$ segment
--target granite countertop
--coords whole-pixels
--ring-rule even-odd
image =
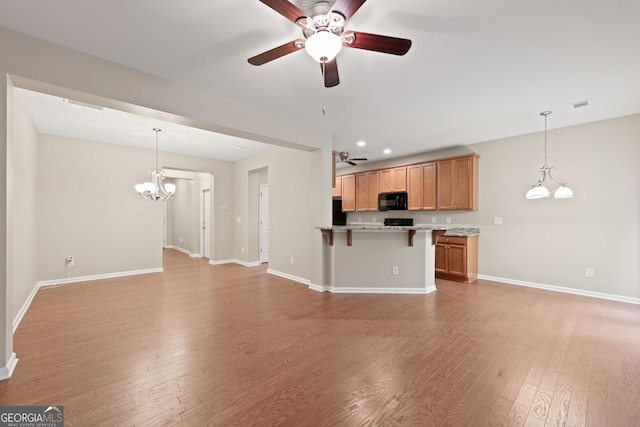
[[[349,224],[345,226],[335,226],[315,227],[318,229],[323,230],[344,231],[348,230],[357,231],[404,231],[413,230],[417,231],[438,230],[446,230],[445,236],[458,237],[467,237],[480,235],[479,228],[473,227],[467,227],[446,225],[430,224],[419,224],[412,226],[387,226],[377,223],[373,223],[365,224],[360,223],[356,224]]]

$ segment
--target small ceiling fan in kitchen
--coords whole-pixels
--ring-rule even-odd
[[[396,55],[404,55],[411,48],[411,40],[349,30],[345,30],[345,26],[349,19],[356,13],[366,0],[318,0],[312,3],[307,14],[294,4],[286,0],[259,0],[301,28],[304,38],[297,39],[267,51],[248,59],[249,64],[259,66],[304,48],[310,56],[320,63],[325,87],[333,87],[340,84],[336,56],[343,47],[360,49]]]
[[[336,163],[346,163],[352,166],[356,166],[357,165],[356,161],[366,161],[369,159],[365,158],[350,158],[350,156],[348,152],[338,152],[336,156]]]

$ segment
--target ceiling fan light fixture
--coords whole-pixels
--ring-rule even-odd
[[[306,40],[305,47],[306,52],[316,61],[320,63],[324,63],[332,61],[340,51],[342,47],[342,42],[339,36],[327,30],[320,30],[313,34]]]

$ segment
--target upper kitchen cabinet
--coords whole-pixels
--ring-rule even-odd
[[[407,192],[407,167],[397,167],[395,168],[384,169],[378,171],[378,187],[380,193],[399,192]]]
[[[341,198],[342,196],[342,176],[335,176],[334,179],[334,186],[332,190],[332,197],[335,198]]]
[[[353,173],[349,175],[341,175],[341,184],[342,208],[343,212],[352,212],[356,210],[356,177]]]
[[[356,174],[356,211],[378,211],[378,173],[374,171],[370,172],[360,173]],[[343,195],[343,212],[344,210],[344,192]]]
[[[419,164],[407,166],[407,181],[408,203],[408,210],[436,210],[436,163],[433,162]]]
[[[437,177],[436,181],[437,191],[437,210],[478,210],[478,154],[472,154],[453,158],[438,160],[436,169]]]

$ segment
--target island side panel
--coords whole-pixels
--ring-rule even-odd
[[[391,232],[387,231],[353,231],[353,246],[347,246],[347,232],[334,232],[333,283],[331,291],[336,292],[427,293],[434,290],[434,248],[431,244],[431,230],[419,230],[414,237],[414,246],[408,246],[406,231]],[[392,275],[393,266],[398,267],[398,275]]]

